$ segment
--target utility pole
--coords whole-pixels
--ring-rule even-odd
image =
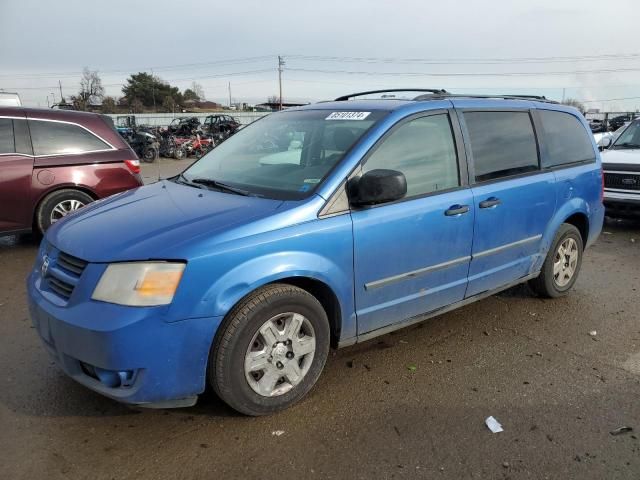
[[[61,82],[59,79],[59,87],[60,93],[61,103],[63,103],[64,99],[62,92],[62,89]]]
[[[229,103],[229,108],[231,108],[232,104],[231,84],[229,80],[228,85]]]
[[[153,109],[155,114],[157,112],[156,108],[155,93],[155,83],[153,75],[153,71],[151,68],[151,81],[152,89]]]
[[[279,87],[279,110],[283,110],[283,104],[282,83],[282,76],[283,68],[285,64],[283,57],[279,55],[278,58],[278,65]]]

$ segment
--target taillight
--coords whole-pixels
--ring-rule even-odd
[[[137,160],[124,160],[124,162],[127,167],[131,172],[131,173],[136,174],[140,173],[140,161],[136,159]]]

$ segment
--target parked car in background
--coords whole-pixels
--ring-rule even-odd
[[[176,177],[110,198],[56,224],[45,236],[27,283],[31,319],[47,349],[65,373],[89,388],[118,401],[152,407],[192,406],[208,384],[233,408],[248,415],[263,415],[281,410],[304,398],[319,378],[331,347],[350,346],[451,310],[526,281],[540,296],[559,297],[568,294],[579,274],[584,250],[598,238],[604,217],[600,157],[583,116],[575,109],[539,99],[451,95],[441,90],[428,90],[411,100],[348,100],[377,92],[366,92],[272,114],[242,129]]]
[[[171,121],[167,128],[167,132],[172,135],[181,136],[189,136],[193,134],[200,126],[200,120],[196,117],[184,117],[180,118],[176,118]]]
[[[604,203],[608,215],[620,217],[640,217],[640,119],[636,119],[627,126],[619,135],[615,141],[605,140],[607,149],[603,151],[602,160],[604,175]]]
[[[614,131],[602,132],[598,133],[594,133],[594,139],[598,147],[602,150],[606,148],[612,144],[624,130],[631,122],[629,121],[624,123],[621,127]]]
[[[4,92],[0,92],[0,107],[4,106],[13,107],[17,107],[21,106],[21,101],[19,95],[16,93]]]
[[[139,174],[139,161],[134,153],[115,130],[110,119],[97,114],[59,110],[0,107],[0,235],[33,231],[43,232],[66,215],[95,200],[142,185]]]
[[[228,115],[208,115],[205,119],[202,125],[203,132],[208,134],[225,138],[236,132],[241,126],[239,122],[234,118]]]
[[[621,115],[611,118],[608,122],[609,130],[614,131],[618,129],[628,122],[636,118],[637,114],[625,114]]]

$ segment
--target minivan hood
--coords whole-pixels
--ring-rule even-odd
[[[64,252],[90,262],[104,262],[151,259],[187,259],[183,248],[203,237],[210,238],[220,233],[270,215],[282,205],[282,201],[237,195],[196,188],[165,180],[154,184],[117,194],[104,200],[95,202],[53,225],[46,234],[47,241]]]
[[[640,165],[640,149],[615,149],[613,150],[606,150],[602,153],[601,157],[603,165],[609,164],[629,164]]]

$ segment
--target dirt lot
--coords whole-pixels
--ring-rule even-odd
[[[409,329],[333,353],[316,388],[302,403],[283,413],[265,419],[238,416],[210,394],[190,409],[158,411],[130,409],[89,391],[61,374],[42,348],[28,318],[23,284],[38,246],[30,238],[4,238],[0,243],[0,479],[246,478],[554,478],[640,478],[640,321],[637,314],[640,283],[640,223],[608,221],[598,243],[588,250],[579,282],[569,297],[553,301],[535,298],[522,286]],[[483,424],[490,414],[501,422],[505,431],[494,435]],[[177,171],[182,165],[163,160],[162,172]],[[610,431],[623,426],[633,426],[634,432],[611,436]],[[145,166],[145,177],[152,178],[154,165]]]

